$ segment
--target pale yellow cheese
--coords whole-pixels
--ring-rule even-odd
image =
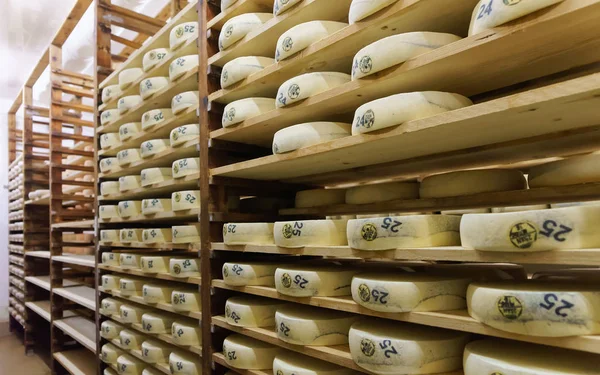
[[[343,345],[348,343],[348,332],[352,324],[359,319],[358,315],[307,306],[292,306],[278,308],[275,315],[276,325],[275,325],[278,338],[285,342],[296,345],[323,346]]]
[[[330,296],[345,296],[351,294],[351,284],[353,276],[358,272],[356,270],[338,267],[332,267],[314,266],[312,267],[278,267],[275,273],[275,287],[279,293],[295,297]]]
[[[281,301],[253,296],[242,295],[228,298],[225,305],[225,316],[228,323],[235,326],[244,327],[271,327],[275,325],[275,312],[280,308],[287,304]]]
[[[140,267],[141,256],[140,254],[128,253],[121,253],[120,256],[120,264],[121,268],[126,269],[139,269]]]
[[[316,20],[298,24],[285,32],[279,37],[276,46],[275,60],[280,61],[286,59],[305,49],[310,45],[346,27],[348,24],[341,22]]]
[[[170,370],[172,375],[201,375],[202,367],[200,359],[197,356],[181,352],[174,351],[170,354],[169,359],[169,364]]]
[[[99,207],[99,212],[100,210],[99,217],[101,219],[106,219],[117,218],[119,217],[119,213],[118,206],[116,205],[103,205]]]
[[[145,229],[142,235],[144,243],[159,244],[170,243],[172,240],[172,233],[170,228],[166,229],[167,228],[153,228],[151,229]]]
[[[107,321],[102,322],[101,327],[100,336],[108,340],[110,340],[114,339],[118,337],[119,337],[120,332],[125,328],[123,326],[110,320],[105,320]]]
[[[279,108],[287,106],[293,103],[298,102],[344,84],[350,82],[351,78],[348,74],[336,72],[315,72],[313,73],[306,73],[295,77],[284,82],[278,89],[276,105]]]
[[[183,76],[187,73],[192,71],[198,67],[199,63],[199,57],[196,53],[195,55],[189,55],[180,57],[174,60],[171,63],[169,67],[169,78],[171,82],[174,82]]]
[[[199,103],[199,91],[186,91],[188,92],[183,92],[176,95],[172,98],[171,105],[172,110],[175,115],[189,108],[194,107],[198,107]]]
[[[274,240],[276,245],[282,247],[294,248],[308,246],[343,246],[348,245],[346,234],[346,230],[347,220],[304,220],[300,221],[276,222],[274,225]]]
[[[188,190],[186,191],[181,191],[172,193],[171,199],[169,203],[172,207],[172,211],[182,211],[192,209],[200,209],[200,190]]]
[[[119,191],[122,192],[128,191],[140,188],[141,186],[141,176],[133,175],[129,176],[125,176],[119,177]]]
[[[596,152],[587,155],[571,157],[566,159],[544,164],[530,168],[528,172],[528,181],[531,188],[555,186],[561,186],[600,182],[600,171],[597,169],[600,162],[600,153]]]
[[[147,363],[156,363],[163,364],[168,362],[168,359],[171,352],[171,347],[161,342],[153,340],[145,340],[141,345],[141,352],[144,359]]]
[[[144,72],[141,68],[131,68],[120,71],[118,79],[121,91],[125,90],[134,82],[142,76]]]
[[[119,369],[119,375],[141,375],[143,370],[145,366],[145,363],[127,354],[125,354],[118,357],[117,362],[117,366]]]
[[[111,368],[107,367],[105,370],[104,368],[103,375],[118,375],[118,373]]]
[[[269,13],[246,13],[230,18],[228,21],[224,23],[219,36],[219,49],[222,51],[227,49],[233,45],[233,44],[242,39],[250,32],[257,29],[274,16]]]
[[[171,276],[184,278],[189,277],[200,277],[200,259],[196,258],[171,258],[169,262],[169,271]]]
[[[126,113],[131,109],[137,106],[143,102],[143,100],[142,96],[138,95],[132,95],[128,96],[122,97],[118,100],[117,106],[120,116]]]
[[[150,215],[160,213],[169,212],[172,210],[171,203],[171,199],[161,199],[156,198],[152,199],[146,199],[142,200],[142,214],[146,215]]]
[[[180,146],[187,142],[199,139],[199,125],[195,124],[189,124],[187,125],[183,125],[172,130],[170,134],[170,146],[175,147]]]
[[[223,225],[223,235],[224,243],[228,245],[265,245],[274,244],[273,229],[275,224],[271,223],[227,223]]]
[[[172,237],[173,243],[177,244],[196,243],[200,242],[200,224],[193,224],[191,225],[181,225],[172,227]]]
[[[100,184],[101,195],[112,195],[119,194],[120,190],[119,189],[119,182],[115,181],[105,181]]]
[[[113,290],[119,290],[120,286],[120,280],[121,278],[117,275],[109,274],[105,274],[107,275],[102,275],[102,285],[103,289],[108,291]]]
[[[139,89],[140,94],[144,101],[150,98],[155,94],[160,91],[164,88],[168,86],[170,82],[169,77],[151,77],[144,80],[140,82]]]
[[[101,349],[101,358],[103,362],[111,364],[116,364],[117,362],[117,358],[123,354],[124,354],[124,351],[123,351],[114,345],[112,344],[104,344]]]
[[[256,98],[248,98],[237,100],[226,105],[223,112],[222,125],[224,128],[232,126],[272,110],[276,109],[275,100],[276,99],[270,98],[254,97]]]
[[[113,123],[119,119],[119,110],[117,109],[110,109],[102,112],[100,116],[101,118],[101,125],[104,126],[109,125]]]
[[[172,175],[175,179],[184,177],[189,175],[198,174],[200,167],[200,163],[199,158],[186,158],[184,159],[180,159],[173,162],[172,167]]]
[[[224,65],[221,73],[220,82],[222,88],[225,89],[245,79],[252,74],[261,71],[267,66],[274,64],[276,62],[273,58],[258,56],[244,56],[233,59]]]
[[[391,182],[387,183],[368,185],[362,185],[346,189],[345,199],[345,203],[350,204],[365,204],[388,201],[406,199],[417,199],[419,196],[419,184],[415,182]]]
[[[353,0],[350,6],[349,15],[349,21],[351,25],[366,18],[373,14],[398,1],[399,0]]]
[[[102,89],[102,103],[106,103],[121,96],[121,90],[118,85],[109,85]]]
[[[231,7],[235,4],[236,4],[238,0],[221,0],[221,12],[223,12],[227,9]]]
[[[129,350],[134,350],[139,349],[145,337],[142,335],[130,330],[125,329],[125,330],[120,331],[119,335],[122,348]]]
[[[150,312],[148,313],[144,313],[141,318],[142,329],[146,332],[152,334],[161,334],[170,333],[173,322],[173,318],[167,315],[154,312]]]
[[[301,2],[303,0],[275,0],[274,3],[273,8],[273,12],[274,16],[278,16],[278,15],[282,14],[290,9],[295,5]]]
[[[141,122],[132,122],[120,126],[119,129],[119,134],[121,142],[123,142],[133,137],[138,135],[139,133],[143,131]]]
[[[458,171],[429,176],[423,179],[420,186],[420,198],[436,198],[467,195],[481,193],[505,191],[527,189],[527,183],[522,171],[504,169],[489,169],[485,170]]]
[[[175,288],[167,285],[151,284],[144,284],[142,290],[142,294],[143,298],[146,303],[168,303],[171,298],[171,294]]]
[[[105,133],[100,136],[100,143],[101,147],[103,150],[111,148],[120,146],[121,144],[120,138],[118,133]]]
[[[200,295],[197,290],[189,289],[175,289],[171,294],[171,303],[174,310],[182,312],[200,311],[201,304],[201,300]]]
[[[313,189],[311,190],[306,190],[297,192],[295,198],[295,208],[306,208],[333,205],[345,203],[346,189]]]
[[[118,206],[119,216],[123,218],[128,218],[138,216],[141,214],[142,201],[126,200],[128,201],[119,201]]]
[[[144,281],[143,279],[127,277],[122,277],[120,281],[120,294],[126,296],[137,296],[141,294]]]
[[[232,334],[223,341],[223,353],[226,363],[234,368],[244,369],[267,370],[271,369],[273,365],[273,361],[276,355],[284,350],[267,343],[239,334]]]
[[[157,48],[150,51],[144,54],[142,63],[144,72],[147,72],[152,69],[158,64],[162,61],[170,58],[170,53],[169,49],[165,48]]]
[[[142,256],[140,263],[142,272],[151,273],[163,273],[168,272],[169,266],[169,261],[170,257],[166,256]]]
[[[353,370],[346,368],[340,367],[332,363],[323,361],[300,354],[288,351],[277,354],[273,362],[273,374],[282,375],[356,375],[357,373]]]
[[[193,324],[175,321],[172,326],[171,333],[172,340],[178,345],[189,346],[193,345],[197,346],[201,345],[201,329],[199,324]]]
[[[172,168],[149,168],[141,171],[140,177],[142,186],[145,187],[162,182],[170,180],[173,178],[172,172]]]
[[[119,310],[120,308],[120,315],[123,322],[128,323],[140,323],[143,315],[149,312],[149,309],[131,305],[121,304]]]
[[[115,315],[119,316],[121,315],[120,308],[122,304],[120,301],[112,298],[104,298],[101,302],[100,306],[101,306],[99,310],[104,314],[109,315]]]
[[[141,154],[139,149],[135,148],[133,148],[124,150],[118,152],[117,155],[118,162],[120,166],[126,166],[132,163],[134,163],[140,160],[141,158]]]
[[[177,50],[179,48],[189,40],[198,39],[198,29],[199,29],[197,21],[193,21],[179,24],[172,29],[171,29],[169,41],[171,51]]]
[[[142,125],[142,130],[147,130],[155,126],[165,122],[169,120],[174,117],[171,108],[162,108],[160,109],[155,109],[148,111],[143,114],[141,123]]]
[[[518,206],[504,207],[500,207],[492,208],[491,211],[493,213],[500,213],[517,212],[526,211],[539,210],[543,210],[549,208],[549,205],[545,204],[541,204],[543,205],[530,205]],[[472,212],[475,213],[481,213],[479,212]]]
[[[230,262],[225,262],[222,268],[223,279],[225,284],[235,286],[274,286],[275,282],[274,277],[277,266],[276,264],[253,262],[240,262],[236,263]]]

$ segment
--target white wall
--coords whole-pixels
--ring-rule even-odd
[[[0,322],[8,320],[8,251],[8,191],[5,187],[8,183],[7,177],[8,173],[8,134],[7,113],[0,113]],[[12,103],[10,100],[0,99],[0,108],[9,108]]]

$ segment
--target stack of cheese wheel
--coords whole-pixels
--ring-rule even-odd
[[[200,375],[202,367],[200,361],[194,356],[175,351],[170,354],[169,359],[169,366],[171,370],[171,375]]]
[[[282,349],[255,339],[239,334],[232,334],[225,339],[223,343],[223,354],[228,365],[238,369],[261,370],[267,370],[272,368],[275,356],[280,353]]]
[[[166,48],[157,48],[150,51],[144,54],[142,64],[143,72],[147,72],[155,67],[162,61],[167,60],[170,56],[169,50]]]
[[[122,91],[126,90],[131,84],[137,80],[142,76],[144,72],[141,68],[129,68],[131,69],[126,69],[120,72],[118,78],[120,90]]]
[[[117,230],[101,230],[100,233],[100,241],[103,242],[118,242],[119,240],[119,231]],[[104,254],[108,254],[107,253],[103,253],[103,263],[104,261]],[[118,256],[116,260],[117,266],[118,264]]]
[[[150,215],[160,213],[169,212],[172,210],[171,201],[170,199],[164,199],[155,198],[151,199],[146,199],[142,200],[142,214],[146,215]]]
[[[119,216],[123,218],[135,217],[141,215],[142,201],[136,200],[129,200],[127,201],[119,201],[118,206]]]
[[[437,198],[468,195],[473,194],[506,191],[527,189],[527,182],[522,172],[517,170],[499,169],[488,169],[483,170],[459,171],[429,176],[423,179],[420,185],[420,198]]]
[[[295,208],[305,208],[325,206],[339,204],[343,204],[345,201],[346,193],[346,189],[315,189],[311,190],[306,190],[297,192],[295,198]]]
[[[275,286],[274,276],[277,269],[277,264],[251,262],[238,262],[240,263],[225,262],[222,268],[223,279],[225,284],[233,286]]]
[[[179,277],[183,278],[190,277],[200,277],[200,259],[196,258],[171,258],[169,262],[169,270],[170,274],[174,277]]]
[[[142,329],[146,332],[152,334],[166,334],[171,331],[172,325],[174,320],[169,316],[163,314],[152,312],[144,313],[141,318]]]
[[[145,283],[142,288],[142,292],[143,298],[146,303],[153,303],[151,304],[160,303],[169,303],[171,298],[172,293],[175,288],[167,284],[151,284]]]
[[[176,59],[170,64],[169,69],[169,78],[172,83],[176,81],[188,73],[193,71],[198,68],[199,62],[199,58],[197,54],[195,55],[189,55],[180,57]]]
[[[172,325],[171,336],[172,340],[178,345],[189,346],[197,346],[201,345],[201,331],[199,326],[197,322],[193,322],[175,321]]]
[[[172,177],[176,179],[191,175],[198,175],[200,168],[200,163],[199,158],[187,158],[183,159],[177,160],[172,164]]]
[[[281,85],[278,89],[276,107],[284,107],[293,103],[304,100],[310,97],[315,96],[332,88],[340,86],[351,81],[351,76],[347,74],[336,72],[315,72],[313,73],[306,73],[288,80]]]
[[[279,339],[285,342],[296,345],[325,346],[343,345],[348,343],[348,332],[353,323],[357,321],[358,317],[357,315],[307,306],[298,306],[293,305],[277,309],[275,316],[277,334]]]
[[[164,273],[168,272],[169,266],[169,261],[170,257],[160,256],[151,256],[142,256],[140,263],[140,267],[143,272],[150,273]]]
[[[347,220],[305,220],[303,221],[277,222],[274,225],[274,238],[276,246],[291,248],[310,246],[343,246],[348,245],[346,233]]]
[[[259,97],[252,98],[247,98],[234,101],[226,105],[223,112],[222,125],[224,128],[232,126],[257,116],[275,109],[275,99]]]
[[[366,18],[375,13],[396,2],[398,0],[352,0],[349,11],[349,21],[351,25]]]
[[[469,340],[469,335],[463,332],[453,331],[419,325],[413,325],[401,322],[370,319],[364,319],[352,325],[349,334],[349,341],[351,356],[356,364],[368,371],[377,374],[427,374],[451,372],[461,368],[464,348]]]
[[[269,13],[248,13],[233,17],[226,22],[225,23],[222,28],[219,37],[219,49],[222,51],[227,49],[243,38],[253,30],[258,28],[273,17],[273,15]]]
[[[228,323],[235,326],[244,327],[272,327],[275,323],[275,314],[278,309],[286,305],[286,303],[281,301],[253,296],[235,296],[228,299],[225,305],[225,316]]]
[[[144,243],[155,244],[163,244],[172,242],[172,233],[171,228],[152,228],[148,229],[144,229],[142,235]]]
[[[182,225],[172,226],[172,242],[176,244],[196,243],[200,242],[200,224],[192,224],[188,225]]]
[[[146,131],[155,126],[165,122],[169,120],[174,117],[171,108],[161,108],[159,109],[153,109],[148,111],[143,114],[141,124],[142,130]]]
[[[140,179],[142,187],[145,187],[167,181],[172,179],[173,177],[171,168],[149,168],[141,171]]]
[[[415,199],[419,197],[419,184],[415,182],[392,182],[379,184],[358,186],[346,189],[345,199],[345,203],[350,204],[365,204],[404,199]]]
[[[183,125],[172,130],[170,134],[170,143],[171,147],[177,147],[182,145],[190,141],[197,141],[199,138],[199,126],[196,124],[189,124],[187,125]]]
[[[357,375],[356,371],[340,367],[334,364],[292,352],[288,351],[277,354],[273,362],[273,374],[282,375],[307,375],[311,374],[318,375]]]
[[[142,242],[142,237],[143,229],[131,229],[127,228],[129,229],[121,229],[120,232],[120,239],[122,243]],[[138,268],[140,267],[135,267]]]
[[[124,323],[140,323],[143,315],[149,312],[149,310],[145,308],[140,307],[131,305],[122,304],[120,307],[120,317]]]
[[[189,312],[200,311],[201,304],[201,300],[200,295],[197,290],[191,289],[174,289],[171,295],[171,303],[174,310],[182,312]]]
[[[135,136],[141,132],[142,132],[142,126],[141,122],[131,122],[120,126],[119,130],[119,134],[121,142],[123,142]]]
[[[152,340],[145,340],[141,346],[141,350],[144,361],[151,363],[161,363],[159,364],[167,363],[169,356],[171,352],[171,347],[164,344],[158,341]]]
[[[199,101],[199,91],[188,91],[175,95],[172,99],[171,104],[171,108],[174,114],[176,115],[185,110],[192,107],[197,108]]]
[[[275,285],[278,292],[282,294],[295,297],[330,296],[345,296],[351,294],[351,284],[353,276],[358,272],[356,270],[332,266],[328,267],[324,266],[316,267],[316,266],[304,268],[296,267],[283,267],[276,268],[275,275]]]
[[[265,245],[274,244],[273,229],[275,224],[271,223],[227,223],[223,225],[223,235],[224,243],[228,245]]]
[[[347,23],[331,21],[319,21],[321,20],[302,23],[293,27],[281,35],[277,41],[275,57],[277,61],[283,60],[303,50],[312,44],[346,27]]]
[[[169,43],[171,51],[175,51],[185,44],[188,40],[194,40],[198,38],[198,22],[196,21],[179,24],[171,30],[170,34]]]
[[[224,89],[229,87],[245,79],[252,74],[262,70],[266,67],[275,63],[275,60],[271,58],[258,56],[246,56],[242,57],[239,57],[230,61],[223,66],[220,81],[221,87]]]

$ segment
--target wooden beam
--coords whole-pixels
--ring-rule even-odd
[[[132,41],[114,34],[111,34],[111,40],[113,41],[132,48],[137,50],[138,49],[142,47],[142,44],[135,41]]]
[[[65,42],[71,34],[73,30],[79,22],[84,14],[87,10],[92,2],[92,0],[77,0],[66,19],[63,23],[60,28],[55,35],[53,39],[52,44],[57,46],[62,47]]]
[[[154,18],[158,20],[165,21],[171,16],[171,5],[169,2]],[[138,34],[133,41],[141,45],[147,40],[148,36],[144,34]],[[135,52],[136,48],[128,47],[121,51],[121,55],[128,56]],[[109,72],[106,76],[110,75]]]
[[[129,30],[134,31],[148,35],[153,35],[161,29],[165,24],[165,22],[156,19],[130,10],[113,4],[101,3],[101,7],[107,9],[110,14],[110,19],[112,24]]]
[[[15,114],[19,109],[22,103],[22,101],[23,89],[21,89],[18,94],[15,100],[11,106],[9,110],[9,113]]]
[[[111,54],[111,57],[112,61],[119,63],[122,63],[126,61],[128,57],[120,55],[115,54]]]

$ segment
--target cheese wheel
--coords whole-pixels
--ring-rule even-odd
[[[145,362],[153,364],[158,363],[160,364],[167,363],[171,351],[170,347],[158,341],[152,340],[145,340],[141,345],[141,350],[142,356]]]
[[[351,294],[351,282],[353,277],[357,272],[354,270],[343,269],[340,267],[313,267],[309,268],[287,267],[279,267],[275,272],[275,287],[279,293],[295,297],[330,296],[346,296]]]
[[[143,315],[149,312],[148,309],[135,306],[131,305],[126,305],[124,304],[120,306],[120,316],[124,323],[140,323]]]
[[[143,131],[142,128],[141,122],[132,122],[120,126],[119,129],[119,134],[121,142],[123,142],[135,136]]]
[[[170,257],[160,256],[142,256],[140,261],[141,271],[148,273],[164,273],[168,272],[169,266],[169,261]]]
[[[119,182],[115,181],[107,181],[100,183],[100,187],[101,195],[112,195],[119,194],[120,190],[119,189]]]
[[[118,206],[114,205],[103,205],[101,206],[99,211],[100,211],[99,215],[100,219],[106,219],[117,218],[119,217],[119,213]]]
[[[144,284],[142,290],[143,299],[147,303],[153,303],[151,304],[160,303],[169,303],[172,293],[175,288],[163,285],[148,284]]]
[[[120,146],[121,142],[118,133],[105,133],[100,136],[100,143],[101,147],[103,150],[111,148]]]
[[[539,210],[543,210],[549,208],[549,206],[544,204],[542,205],[526,205],[522,206],[502,207],[492,208],[491,211],[493,213],[498,213],[517,212],[526,211]],[[480,212],[471,212],[474,213],[482,213]]]
[[[197,291],[193,290],[176,289],[172,292],[171,297],[171,303],[174,310],[182,312],[200,311],[201,304],[201,300],[200,295]]]
[[[282,375],[356,375],[355,371],[345,368],[340,367],[331,363],[312,358],[307,356],[288,351],[277,354],[273,363],[273,374]]]
[[[223,280],[227,285],[236,286],[274,286],[275,284],[274,278],[277,265],[275,264],[250,262],[234,263],[230,262],[224,264],[222,268]]]
[[[102,285],[103,289],[108,291],[113,290],[118,290],[120,287],[120,277],[112,274],[105,274],[107,275],[102,275]]]
[[[346,189],[345,198],[345,203],[350,204],[365,204],[404,199],[417,199],[419,196],[419,184],[415,182],[390,182],[380,184],[366,185],[358,186]]]
[[[357,365],[376,374],[429,374],[455,371],[461,368],[463,350],[469,339],[469,335],[465,333],[418,325],[413,325],[401,322],[370,319],[365,319],[356,323],[350,328],[349,335],[350,350],[352,358]]]
[[[222,121],[222,126],[226,128],[242,122],[272,110],[276,109],[275,99],[269,98],[263,98],[258,97],[254,98],[247,98],[235,101],[230,103],[225,106]]]
[[[182,353],[173,351],[169,357],[169,363],[170,371],[172,375],[200,375],[202,370],[202,366],[199,359],[196,360],[197,356],[186,355]]]
[[[464,375],[478,375],[483,374],[500,375],[584,375],[597,373],[600,366],[600,360],[597,354],[586,353],[578,351],[561,349],[552,347],[499,339],[493,340],[488,339],[474,341],[468,344],[464,350]]]
[[[274,16],[277,16],[287,11],[294,5],[302,1],[303,0],[276,0],[274,1],[273,12]]]
[[[300,75],[286,81],[278,89],[276,105],[279,108],[287,106],[293,103],[298,102],[344,84],[350,82],[351,78],[348,74],[336,72],[315,72]]]
[[[443,246],[461,246],[459,229],[461,218],[450,215],[414,215],[412,216],[392,216],[350,220],[347,226],[347,235],[348,245],[352,248],[362,250],[388,250],[400,248],[430,247]]]
[[[304,208],[325,206],[345,203],[346,189],[313,189],[311,190],[306,190],[297,192],[295,198],[295,208]]]
[[[142,279],[132,278],[121,278],[120,283],[120,291],[121,295],[128,296],[137,296],[141,294],[144,282]]]
[[[121,96],[121,90],[118,85],[109,85],[102,89],[102,98],[101,98],[103,103],[106,103],[115,99]]]
[[[172,172],[172,168],[149,168],[141,171],[140,178],[142,187],[145,187],[156,184],[173,179]]]
[[[117,155],[118,162],[120,166],[126,166],[132,163],[134,163],[140,160],[141,158],[141,154],[139,149],[135,148],[133,148],[124,150],[118,152]]]
[[[120,315],[120,308],[122,304],[120,301],[110,298],[105,298],[101,301],[100,305],[100,309],[99,309],[102,314],[109,315]]]
[[[179,24],[172,29],[171,29],[169,41],[171,51],[175,51],[188,41],[193,40],[198,38],[198,24],[197,20],[192,22],[187,22]]]
[[[458,94],[434,91],[424,91],[398,94],[375,100],[367,103],[361,106],[356,110],[352,127],[352,134],[356,135],[370,132],[403,124],[407,122],[428,117],[445,112],[469,106],[473,104],[470,99]]]
[[[224,89],[229,87],[238,82],[242,81],[252,74],[262,70],[267,66],[274,64],[275,60],[271,58],[259,56],[245,56],[236,58],[228,62],[224,65],[221,73],[220,82],[222,88]]]
[[[137,254],[127,253],[121,253],[120,256],[120,264],[121,268],[126,269],[139,269],[140,267],[141,255]]]
[[[221,0],[221,12],[223,12],[227,9],[233,6],[238,0]]]
[[[108,158],[104,158],[100,160],[99,165],[100,171],[103,173],[109,173],[119,166],[118,159],[115,157],[110,157]]]
[[[121,115],[127,112],[131,109],[137,106],[143,102],[142,96],[138,95],[131,95],[129,96],[121,97],[118,102],[117,105],[118,110],[120,115]]]
[[[276,47],[275,60],[280,61],[286,59],[299,52],[305,49],[310,45],[348,26],[347,23],[331,21],[322,21],[318,20],[301,23],[295,26],[283,33],[278,39]]]
[[[150,367],[146,367],[142,372],[142,375],[163,375],[163,372],[154,369]]]
[[[349,20],[350,24],[353,24],[364,19],[369,16],[392,4],[398,0],[353,0],[350,6],[349,13]]]
[[[169,264],[169,271],[171,276],[184,278],[189,277],[200,277],[200,259],[194,258],[189,259],[181,258],[171,258]]]
[[[125,176],[119,177],[119,182],[118,180],[119,188],[119,192],[123,192],[132,190],[137,189],[141,187],[141,176],[131,175],[133,176]]]
[[[419,273],[398,273],[382,274],[369,273],[357,275],[353,278],[351,286],[352,296],[355,302],[367,309],[382,312],[398,313],[403,312],[459,310],[466,308],[466,292],[470,280],[465,278],[438,276]]]
[[[233,45],[233,44],[242,39],[250,32],[257,29],[266,22],[273,18],[273,15],[269,13],[246,13],[233,17],[226,22],[225,22],[221,30],[219,37],[219,50],[222,51],[227,49]]]
[[[116,364],[117,362],[117,358],[123,354],[125,353],[123,351],[112,344],[104,344],[101,349],[101,358],[103,362],[111,364]]]
[[[499,330],[523,335],[547,337],[561,337],[587,335],[594,335],[600,333],[600,289],[594,286],[582,285],[574,285],[544,282],[530,282],[528,283],[474,283],[469,286],[467,296],[468,310],[471,317],[483,323]]]
[[[105,252],[103,253],[102,254],[102,264],[109,266],[113,266],[118,267],[120,266],[120,258],[118,253]],[[110,232],[105,230],[101,232]],[[114,230],[114,232],[119,232],[115,230]]]
[[[120,217],[125,218],[133,217],[141,215],[141,211],[142,201],[126,200],[128,201],[120,201],[118,204],[118,208]]]
[[[177,244],[196,243],[200,242],[200,224],[195,224],[191,225],[172,226],[172,237],[173,243]]]
[[[174,322],[172,326],[171,336],[175,344],[185,346],[196,346],[201,345],[201,331],[200,327],[197,323],[193,325],[186,323],[178,322]]]
[[[195,55],[189,55],[180,57],[176,59],[170,64],[169,69],[169,78],[172,83],[187,73],[192,71],[199,66],[199,58],[197,54]]]
[[[146,365],[145,363],[127,354],[125,354],[118,357],[117,362],[117,366],[119,370],[119,375],[141,375],[143,370]]]
[[[199,103],[199,91],[188,91],[175,95],[172,99],[171,104],[171,108],[174,114],[177,114],[189,108],[194,107],[198,107]]]
[[[121,91],[125,91],[131,84],[137,80],[142,76],[144,72],[141,68],[129,68],[131,69],[126,69],[120,72],[118,77],[119,85]]]
[[[273,229],[275,224],[271,223],[227,223],[223,225],[223,235],[224,243],[228,245],[265,245],[274,244]]]
[[[481,208],[479,209],[465,209],[451,210],[447,210],[441,211],[442,216],[443,215],[454,215],[461,216],[466,214],[477,213],[488,213],[492,212],[491,209],[487,208]]]
[[[146,215],[150,215],[158,213],[169,212],[172,210],[171,203],[171,199],[160,199],[154,198],[156,199],[146,199],[142,200],[142,214]]]
[[[172,240],[172,233],[170,228],[167,229],[163,228],[155,228],[151,229],[145,229],[142,234],[144,244],[145,243],[159,244],[170,243]]]
[[[430,32],[411,32],[391,36],[381,39],[361,49],[354,57],[352,68],[352,80],[359,79],[379,72],[402,63],[410,59],[459,40],[462,38],[453,34]]]
[[[504,24],[560,2],[563,0],[533,0],[523,2],[519,0],[505,0],[501,2],[495,2],[487,0],[480,0],[473,11],[468,35],[473,35],[481,32]]]
[[[272,368],[274,359],[276,355],[283,351],[283,350],[273,345],[239,334],[232,334],[225,339],[223,343],[223,353],[226,363],[234,368],[258,370],[267,370]]]
[[[348,344],[348,332],[351,325],[359,319],[359,316],[341,312],[307,306],[289,306],[279,308],[275,315],[276,325],[275,325],[278,338],[285,342],[296,345],[325,346]]]
[[[124,327],[110,320],[107,320],[103,322],[102,321],[100,335],[107,340],[111,340],[116,338],[119,337],[119,333],[124,329]]]
[[[170,53],[169,49],[165,48],[157,48],[150,51],[144,54],[142,63],[144,72],[147,72],[152,69],[162,61],[170,58]]]
[[[600,182],[600,173],[597,167],[600,160],[600,153],[593,153],[582,156],[577,156],[533,167],[529,171],[528,176],[529,186],[532,188],[554,186],[561,186]]]
[[[280,308],[287,304],[281,301],[253,296],[235,296],[228,299],[225,305],[225,316],[228,323],[234,326],[245,327],[271,327],[275,325],[275,312]]]
[[[172,167],[172,175],[175,179],[184,177],[190,175],[199,174],[200,167],[199,165],[200,163],[199,158],[186,158],[184,159],[180,159],[173,162]]]
[[[310,122],[291,126],[280,130],[275,133],[272,146],[273,154],[281,154],[323,143],[333,140],[349,136],[351,135],[351,125],[346,123],[332,122]]]
[[[463,216],[460,229],[462,245],[466,248],[484,251],[526,252],[532,252],[554,250],[594,248],[600,246],[600,236],[595,225],[600,219],[600,205],[596,205],[510,213],[490,214],[472,214]]]
[[[163,108],[161,109],[155,109],[145,112],[142,117],[142,130],[146,130],[159,124],[161,124],[169,120],[174,117],[171,108]]]
[[[275,222],[274,226],[274,240],[276,245],[282,247],[294,248],[308,246],[344,246],[348,245],[346,234],[346,230],[347,220],[305,220],[301,221]]]
[[[423,179],[420,186],[420,198],[435,198],[459,196],[482,193],[527,189],[527,183],[523,173],[517,170],[498,169],[459,171],[429,176]]]
[[[144,80],[140,82],[139,89],[140,94],[143,100],[147,100],[156,93],[160,91],[164,88],[168,86],[170,82],[169,77],[151,77]]]
[[[133,350],[140,349],[142,341],[144,340],[144,336],[136,333],[130,330],[124,329],[119,334],[120,339],[121,347],[128,350]]]
[[[170,136],[170,146],[175,147],[180,146],[187,142],[194,140],[199,140],[199,126],[196,124],[187,124],[189,125],[184,125],[176,128],[171,131]]]
[[[118,373],[111,368],[107,367],[105,370],[104,368],[103,375],[118,375]],[[159,375],[158,373],[157,375]]]
[[[172,193],[170,203],[172,207],[173,211],[182,211],[192,209],[200,209],[200,190],[189,190],[187,191],[181,191]]]
[[[150,312],[142,315],[141,319],[142,329],[146,332],[152,334],[163,334],[171,332],[171,327],[173,323],[173,319],[169,316],[160,313]]]
[[[110,109],[102,112],[100,118],[101,116],[101,125],[104,126],[114,123],[119,117],[119,110],[117,109]]]

